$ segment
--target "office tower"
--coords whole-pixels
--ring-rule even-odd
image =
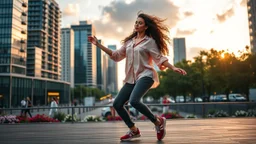
[[[97,86],[97,70],[96,72],[97,64],[96,60],[97,61],[96,57],[97,55],[96,50],[96,46],[88,42],[88,36],[95,35],[94,25],[90,24],[89,24],[85,21],[80,21],[79,25],[73,25],[70,27],[74,30],[75,48],[75,85],[82,85],[86,86],[95,87]]]
[[[61,42],[62,40],[61,47],[61,65],[62,69],[61,74],[61,80],[64,81],[69,82],[72,88],[73,86],[74,88],[74,33],[72,29],[68,28],[62,28],[61,31]]]
[[[28,49],[27,54],[27,75],[31,76],[40,77],[51,79],[60,80],[61,74],[61,61],[60,54],[61,56],[60,47],[60,24],[61,12],[57,3],[53,0],[29,0],[28,3],[28,41],[27,45]]]
[[[118,79],[117,75],[118,77],[117,70],[117,63],[115,62],[111,59],[109,59],[108,66],[108,71],[107,84],[107,88],[108,92],[112,93],[116,93],[118,90],[118,84],[117,79]],[[116,50],[116,45],[108,45],[108,49],[109,48],[112,50]]]
[[[27,40],[27,8],[28,10],[27,4],[27,0],[22,1],[2,0],[0,2],[0,73],[13,73],[22,75],[26,75],[26,54],[27,44],[26,46]]]
[[[103,80],[104,82],[103,75],[104,71],[103,70],[104,65],[103,64],[103,51],[99,48],[97,46],[97,51],[96,49],[97,53],[97,88],[101,89],[102,91],[103,89]],[[102,40],[98,40],[99,42],[99,43],[103,44]]]
[[[185,38],[174,38],[173,40],[174,56],[174,64],[175,64],[182,61],[184,58],[186,61],[186,49]]]
[[[102,81],[103,86],[103,90],[108,93],[109,92],[107,88],[108,84],[107,82],[108,80],[108,71],[109,59],[110,59],[108,55],[105,53],[103,53],[103,62],[102,60],[103,64],[102,70],[103,72],[103,76],[102,74],[103,78],[103,83]]]
[[[247,5],[248,14],[249,26],[250,38],[251,52],[256,53],[256,1],[254,0],[248,0]]]

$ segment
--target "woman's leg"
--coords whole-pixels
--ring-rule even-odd
[[[134,124],[130,118],[129,114],[128,114],[126,109],[124,108],[124,104],[129,100],[130,96],[131,93],[134,87],[134,84],[130,84],[126,83],[122,88],[116,97],[114,101],[113,106],[119,115],[123,120],[128,127],[131,128],[135,125]]]
[[[148,77],[144,77],[140,79],[136,82],[136,83],[130,97],[130,104],[141,113],[147,117],[151,120],[151,122],[155,123],[157,120],[157,118],[145,104],[141,102],[141,99],[147,92],[151,87],[154,82],[152,78]]]

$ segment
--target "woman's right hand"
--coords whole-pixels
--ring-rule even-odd
[[[95,45],[99,44],[98,43],[98,41],[96,37],[94,35],[93,37],[91,36],[88,37],[89,42],[90,42]]]

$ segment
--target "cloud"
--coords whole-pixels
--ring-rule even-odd
[[[117,40],[121,40],[125,38],[124,35],[128,36],[133,30],[134,22],[135,22],[137,17],[137,13],[141,10],[145,13],[157,16],[161,18],[166,19],[165,24],[170,28],[174,27],[180,19],[178,16],[179,10],[179,8],[173,4],[173,3],[168,0],[141,0],[137,1],[132,1],[128,4],[124,1],[114,1],[109,4],[110,5],[100,7],[101,11],[101,18],[98,20],[94,21],[95,27],[97,31],[97,35],[101,35],[105,37],[109,37],[113,38]]]
[[[176,34],[178,36],[192,35],[195,31],[196,33],[196,29],[186,30],[177,29]]]
[[[185,17],[193,16],[194,14],[194,13],[190,11],[187,11],[183,13]]]
[[[66,16],[77,16],[75,17],[79,16],[80,7],[79,4],[69,4],[64,8],[63,13],[64,18]]]
[[[216,17],[217,15],[217,20],[222,23],[226,21],[226,20],[234,15],[234,7],[231,7],[231,8],[227,10],[222,14],[217,14]]]

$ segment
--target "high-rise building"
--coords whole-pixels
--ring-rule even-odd
[[[254,53],[256,53],[256,1],[254,0],[248,0],[247,4],[248,14],[249,25],[250,39],[251,51]]]
[[[118,90],[118,80],[117,82],[118,77],[116,76],[118,76],[117,71],[117,63],[115,62],[111,59],[109,59],[108,66],[108,70],[107,85],[107,91],[111,93],[116,93]],[[112,50],[116,50],[116,45],[108,45],[108,49],[109,48]]]
[[[27,8],[28,10],[27,4],[27,0],[22,1],[14,0],[16,1],[10,0],[1,0],[0,3],[0,73],[13,73],[22,75],[26,75],[26,54],[27,44],[26,46],[27,40]]]
[[[39,40],[45,40],[38,36],[44,35],[39,32],[42,30],[37,27],[41,27],[40,22],[44,20],[39,13],[42,11],[38,9],[39,5],[45,6],[46,0],[44,2],[39,0],[30,0],[34,2],[38,2],[36,8],[28,4],[28,0],[0,0],[0,108],[4,107],[7,108],[16,107],[20,107],[20,101],[26,97],[30,97],[33,105],[46,105],[50,103],[52,97],[56,97],[61,104],[68,104],[70,101],[70,87],[69,83],[57,80],[50,79],[46,78],[41,78],[41,74],[36,77],[26,76],[27,63],[30,69],[31,64],[36,66],[35,71],[41,71],[42,61],[43,57],[42,53],[49,47],[38,47],[41,45],[36,45]],[[27,34],[29,35],[27,29],[28,25],[31,26],[33,25],[38,28],[32,35],[27,38]],[[28,6],[39,12],[32,11],[31,13],[36,15],[35,17],[31,18],[31,16],[27,22],[28,12]],[[30,46],[34,44],[34,50],[27,48],[27,46],[29,39],[40,39],[34,41],[34,43],[30,42]],[[35,23],[33,22],[33,18],[37,22]],[[29,53],[29,57],[27,57],[27,53]],[[32,25],[28,24],[32,22]],[[47,51],[47,56],[49,53]],[[48,19],[46,22],[48,23]]]
[[[75,48],[75,85],[82,85],[86,86],[95,87],[97,86],[97,70],[96,72],[97,65],[97,61],[96,57],[97,55],[96,50],[96,46],[88,42],[88,36],[95,35],[95,32],[93,24],[89,24],[85,21],[80,21],[80,25],[73,25],[70,27],[74,30]]]
[[[173,40],[174,56],[174,64],[175,64],[182,61],[184,58],[186,61],[186,49],[185,38],[174,38]]]
[[[102,85],[103,83],[103,89],[105,92],[109,92],[107,87],[108,85],[107,81],[108,79],[108,70],[109,60],[109,56],[105,53],[103,53],[103,62],[102,60],[103,64],[102,71],[103,71],[103,75],[101,76],[103,76],[103,80]]]
[[[103,89],[103,72],[104,74],[103,69],[104,65],[103,64],[103,53],[101,49],[97,47],[97,88],[101,89],[102,91]],[[102,40],[98,40],[99,42],[99,43],[103,44]]]
[[[57,3],[53,0],[29,0],[28,3],[28,41],[27,45],[28,49],[27,54],[27,75],[31,76],[40,77],[51,79],[60,80],[61,74],[61,61],[60,54],[61,56],[60,45],[60,24],[61,12]]]
[[[61,80],[64,81],[69,82],[72,88],[73,86],[74,88],[74,33],[72,29],[68,28],[62,28],[61,31],[61,42],[62,40],[61,47],[61,64],[62,68],[61,75]]]

